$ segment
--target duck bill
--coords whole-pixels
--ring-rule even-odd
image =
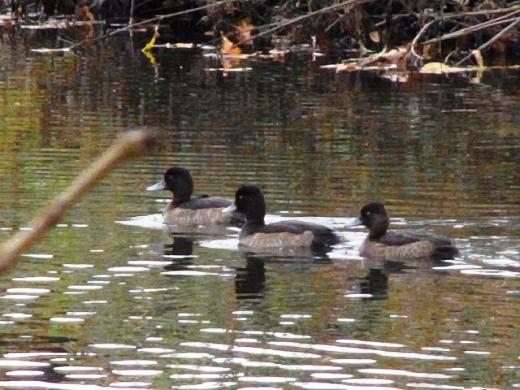
[[[163,181],[161,181],[153,185],[146,187],[147,191],[153,191],[162,190],[166,188],[165,182]]]
[[[347,223],[346,227],[354,227],[356,226],[363,225],[363,223],[359,218],[355,218],[354,220],[349,223]]]
[[[222,210],[223,213],[230,214],[236,211],[236,205],[233,203],[231,204]]]

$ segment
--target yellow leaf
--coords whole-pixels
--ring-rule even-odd
[[[424,65],[419,71],[419,73],[428,74],[456,73],[472,71],[474,67],[465,68],[461,67],[454,67],[438,62],[431,62]]]
[[[233,43],[227,38],[223,35],[222,34],[222,38],[221,53],[225,55],[237,55],[241,54],[241,50],[239,47],[235,47]]]
[[[142,50],[143,52],[147,52],[151,50],[153,48],[157,38],[158,34],[156,33],[154,33],[154,34],[150,41],[144,46]]]
[[[148,50],[144,50],[144,48],[143,47],[142,51],[145,56],[150,62],[152,65],[156,66],[157,64],[157,62],[152,52],[153,51]]]
[[[426,64],[419,70],[421,74],[422,73],[431,74],[436,74],[445,73],[449,70],[449,66],[443,63],[437,62],[431,62]]]

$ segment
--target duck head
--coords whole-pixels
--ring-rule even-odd
[[[231,205],[223,210],[226,212],[238,211],[246,216],[247,222],[264,223],[264,220],[266,209],[264,197],[261,191],[258,187],[250,185],[241,186],[236,192],[234,204]]]
[[[352,222],[349,226],[353,226],[362,225],[366,226],[369,230],[369,238],[374,239],[381,237],[385,234],[388,228],[389,224],[389,217],[387,211],[382,203],[375,202],[366,205],[362,208],[360,214],[360,218]]]
[[[151,186],[147,187],[147,190],[152,191],[166,189],[174,193],[174,201],[180,202],[189,200],[193,192],[193,188],[194,186],[192,176],[188,170],[180,167],[173,167],[168,169],[164,175],[164,180],[161,181]]]

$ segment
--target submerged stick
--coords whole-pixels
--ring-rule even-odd
[[[13,265],[21,253],[27,249],[36,241],[51,227],[56,224],[62,215],[86,192],[95,184],[107,175],[113,169],[130,158],[139,156],[149,151],[157,139],[155,131],[142,129],[127,132],[119,136],[111,147],[85,170],[47,207],[29,223],[29,230],[20,231],[0,246],[0,271],[8,268]]]

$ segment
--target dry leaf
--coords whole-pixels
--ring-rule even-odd
[[[89,7],[87,3],[83,1],[79,1],[75,8],[75,19],[79,21],[83,21],[92,22],[95,20],[94,16],[91,12]]]
[[[289,54],[289,50],[283,50],[275,49],[271,49],[270,51],[269,49],[269,54],[271,57],[272,58],[276,60],[280,60],[285,58],[285,56]]]
[[[424,65],[419,71],[419,73],[428,74],[435,74],[452,73],[456,73],[472,71],[475,69],[472,68],[453,67],[440,62],[431,62]]]
[[[438,56],[440,55],[440,47],[438,43],[433,43],[431,44],[427,44],[423,45],[422,50],[422,54],[423,58],[428,60]]]
[[[151,50],[145,50],[143,47],[142,52],[145,56],[150,62],[153,66],[156,66],[157,64],[157,62]]]
[[[370,39],[375,43],[380,43],[381,41],[380,35],[378,31],[376,30],[375,30],[369,33],[369,35]]]
[[[232,42],[227,38],[223,35],[222,36],[222,43],[221,48],[220,50],[223,55],[240,55],[242,50],[238,47],[234,46],[233,42]]]
[[[148,52],[153,48],[157,38],[159,35],[157,31],[155,31],[153,36],[149,42],[143,47],[142,51],[144,52]]]
[[[253,41],[251,33],[254,27],[252,24],[245,20],[242,20],[236,27],[235,25],[236,32],[236,36],[240,44],[252,45]]]
[[[480,50],[472,50],[472,53],[477,63],[478,68],[483,68],[485,67],[483,58],[481,53]]]
[[[390,72],[380,75],[381,78],[389,80],[392,82],[399,83],[404,83],[408,82],[410,74],[406,72],[397,72],[393,73]]]
[[[357,64],[352,62],[350,63],[345,63],[326,65],[322,65],[321,68],[326,69],[334,69],[337,71],[335,72],[345,71],[350,72],[360,70],[357,65]]]
[[[387,52],[377,53],[369,56],[360,60],[359,65],[361,67],[365,67],[369,65],[373,65],[374,63],[381,62],[389,63],[393,64],[397,64],[403,60],[408,52],[408,49],[405,47],[398,47]]]
[[[501,8],[492,0],[485,0],[479,5],[478,9],[481,10],[489,10]]]

